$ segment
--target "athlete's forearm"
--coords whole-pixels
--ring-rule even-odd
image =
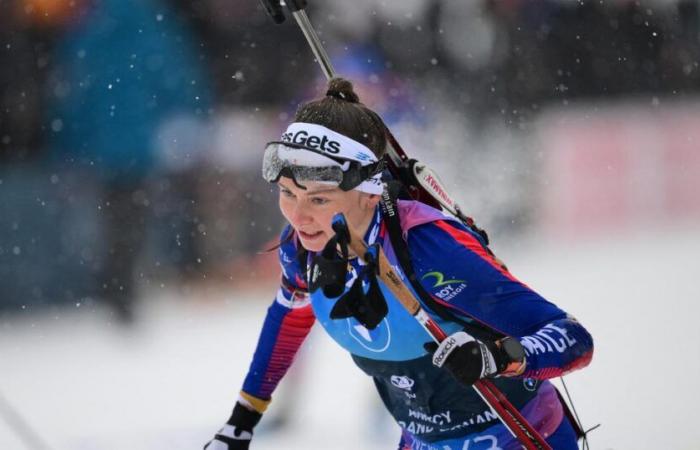
[[[587,366],[591,360],[593,353],[593,344],[592,337],[583,326],[570,316],[547,323],[533,334],[518,337],[525,350],[526,360],[526,368],[521,377],[529,378],[546,379],[556,377]]]
[[[277,300],[269,308],[262,329],[250,368],[243,384],[243,393],[268,403],[272,393],[291,365],[298,350],[311,329],[315,319],[311,306],[307,304],[303,306],[291,308],[283,305]],[[268,405],[257,402],[253,406],[257,409],[264,408]]]

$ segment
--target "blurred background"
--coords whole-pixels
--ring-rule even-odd
[[[274,252],[267,252],[283,226],[274,191],[259,176],[263,144],[280,136],[300,103],[325,94],[325,80],[293,19],[275,27],[255,0],[0,0],[0,449],[199,449],[228,417],[249,362],[264,314],[280,276]],[[312,1],[307,10],[339,74],[353,81],[362,101],[381,114],[409,155],[434,167],[467,213],[491,233],[492,247],[518,277],[575,316],[593,333],[597,353],[590,367],[566,378],[585,426],[603,425],[590,436],[594,449],[700,449],[700,431],[693,421],[700,361],[692,346],[698,341],[700,217],[700,1],[429,0]],[[370,382],[329,339],[315,329],[257,432],[254,449],[394,449],[399,433],[379,405]]]

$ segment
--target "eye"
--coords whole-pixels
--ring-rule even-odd
[[[312,203],[316,205],[322,205],[327,204],[330,200],[327,199],[322,197],[313,197],[311,200]]]
[[[283,196],[291,198],[294,197],[294,194],[289,190],[285,188],[280,187],[280,192]]]

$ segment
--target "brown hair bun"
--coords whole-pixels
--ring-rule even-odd
[[[301,105],[295,116],[295,122],[311,123],[321,125],[361,143],[371,149],[377,157],[382,157],[385,151],[386,144],[385,125],[378,115],[359,101],[359,96],[354,92],[353,85],[350,81],[340,77],[329,80],[326,96]]]
[[[343,78],[335,77],[329,80],[326,95],[335,98],[352,103],[359,103],[359,97],[354,91],[352,82]]]

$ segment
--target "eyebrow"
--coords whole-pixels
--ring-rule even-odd
[[[330,192],[336,191],[338,188],[334,186],[332,187],[320,188],[313,190],[306,190],[307,194],[314,194]]]
[[[331,186],[327,187],[323,187],[314,189],[310,189],[303,192],[307,193],[305,194],[312,195],[321,193],[332,192],[338,189],[337,186]],[[289,190],[289,188],[283,184],[278,182],[278,185],[283,188]]]

